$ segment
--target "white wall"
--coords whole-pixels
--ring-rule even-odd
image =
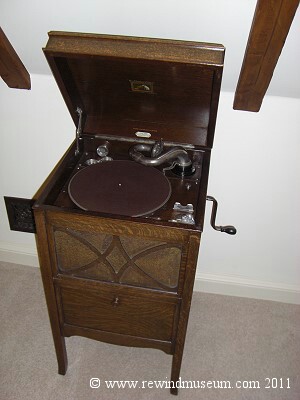
[[[209,228],[209,211],[207,206],[205,233],[203,237],[198,275],[202,280],[202,289],[246,296],[256,296],[284,301],[286,293],[291,301],[300,302],[300,249],[299,245],[300,199],[300,160],[299,156],[300,142],[300,99],[267,96],[264,101],[264,105],[259,114],[231,110],[233,93],[222,93],[219,111],[215,143],[212,156],[208,193],[216,196],[220,203],[218,219],[220,224],[235,224],[239,233],[234,237],[216,233]]]
[[[218,224],[236,224],[239,233],[233,237],[213,231],[209,224],[210,204],[207,209],[205,229],[201,246],[196,289],[294,302],[300,302],[300,278],[299,273],[300,255],[298,236],[300,194],[299,175],[300,171],[299,148],[300,75],[297,68],[300,62],[300,14],[298,10],[260,113],[251,113],[232,110],[233,96],[255,7],[256,0],[210,0],[163,1],[151,0],[86,0],[42,1],[30,0],[1,0],[0,23],[31,74],[32,91],[9,90],[0,80],[0,259],[31,265],[37,264],[34,235],[9,231],[3,195],[31,198],[73,139],[75,130],[67,109],[52,77],[41,50],[47,40],[47,30],[60,30],[119,34],[217,42],[223,43],[226,47],[225,66],[208,192],[219,200]]]
[[[38,265],[36,255],[34,235],[20,232],[10,231],[4,203],[3,196],[31,198],[55,165],[74,138],[75,129],[53,77],[45,75],[31,75],[32,87],[30,91],[9,89],[1,79],[0,82],[0,133],[1,137],[0,156],[0,260]],[[17,253],[21,253],[18,258]]]

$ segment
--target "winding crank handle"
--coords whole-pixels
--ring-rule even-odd
[[[236,228],[235,227],[230,225],[222,226],[216,226],[215,223],[216,216],[218,204],[217,200],[213,197],[212,196],[208,196],[207,195],[206,200],[214,202],[213,203],[212,208],[211,217],[210,221],[212,228],[218,231],[224,232],[231,235],[235,235],[237,232]]]

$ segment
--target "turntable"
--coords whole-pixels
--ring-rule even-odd
[[[76,335],[120,345],[157,348],[173,356],[171,379],[173,383],[170,393],[177,393],[176,383],[179,379],[180,370],[204,217],[210,155],[213,142],[223,64],[224,46],[213,44],[129,37],[58,32],[51,32],[44,52],[76,127],[76,139],[41,188],[34,209],[39,259],[60,374],[65,374],[67,369],[65,337]],[[213,227],[234,234],[232,227]]]

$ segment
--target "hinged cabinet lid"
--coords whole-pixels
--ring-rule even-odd
[[[49,32],[49,39],[44,52],[75,124],[78,125],[78,106],[83,112],[83,134],[110,135],[133,138],[140,137],[149,137],[153,139],[192,144],[196,146],[212,147],[222,74],[225,48],[221,45],[173,40],[59,32]]]

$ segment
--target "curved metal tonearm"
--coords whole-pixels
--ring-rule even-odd
[[[133,160],[146,166],[158,166],[164,163],[172,161],[180,167],[183,175],[192,173],[193,171],[192,161],[190,159],[187,151],[182,148],[177,146],[173,147],[169,150],[162,154],[163,146],[163,142],[156,142],[153,146],[149,144],[137,144],[130,148],[129,153],[130,156]],[[151,156],[145,156],[142,152],[147,152],[151,154]]]

